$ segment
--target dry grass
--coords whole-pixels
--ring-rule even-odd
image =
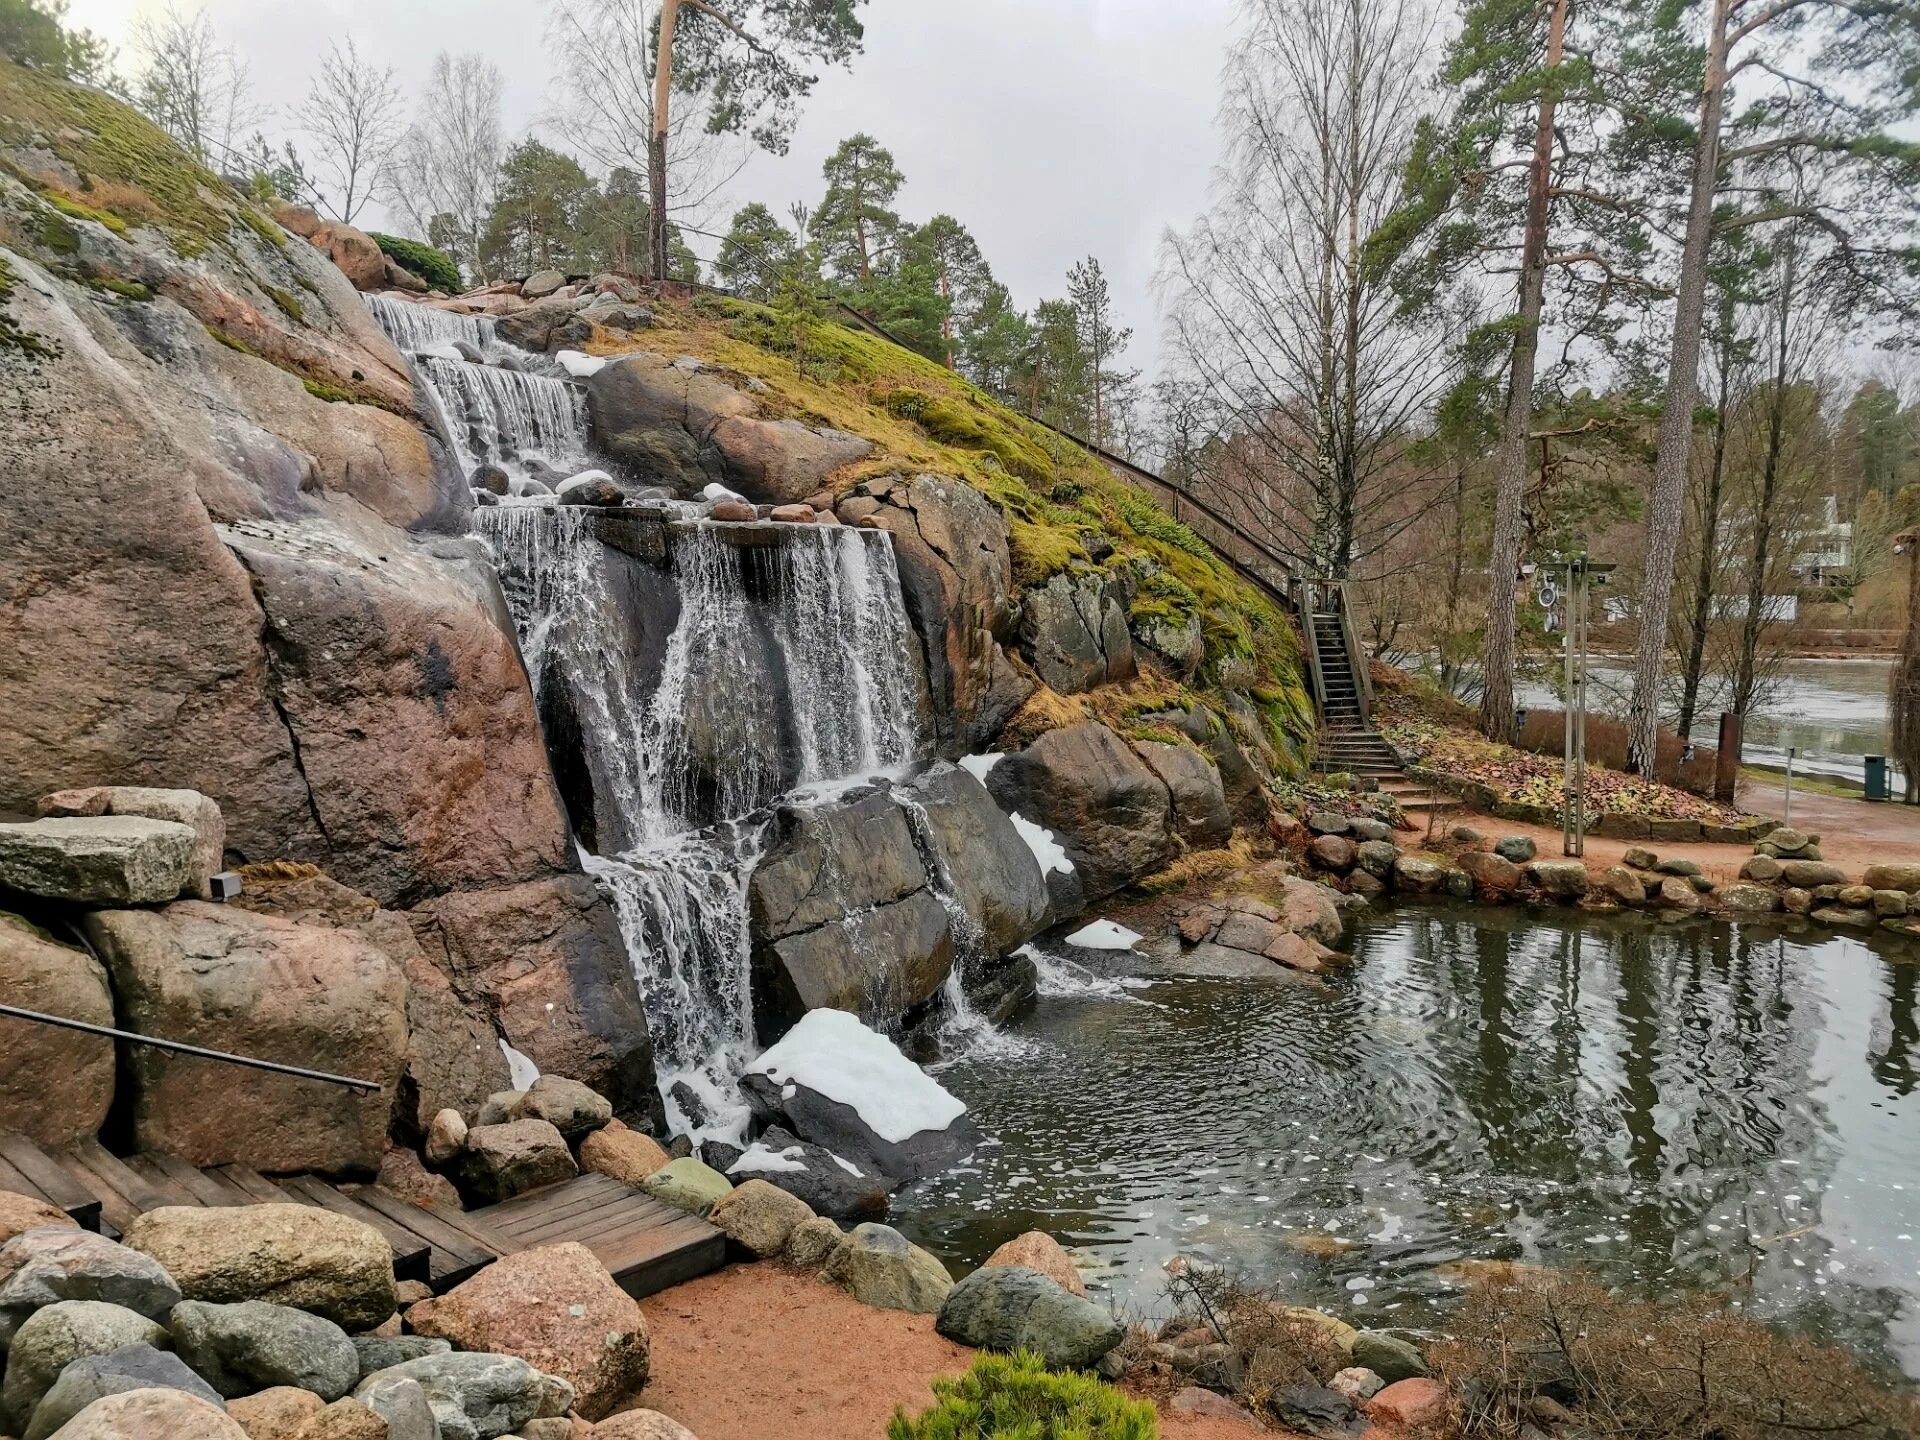
[[[1451,1322],[1452,1339],[1431,1348],[1428,1359],[1453,1396],[1448,1433],[1484,1440],[1515,1440],[1545,1424],[1564,1423],[1567,1433],[1622,1440],[1799,1440],[1812,1435],[1895,1437],[1920,1435],[1920,1403],[1890,1388],[1843,1352],[1766,1328],[1715,1297],[1697,1295],[1658,1305],[1622,1298],[1585,1274],[1565,1273],[1520,1286],[1484,1284],[1471,1288]]]

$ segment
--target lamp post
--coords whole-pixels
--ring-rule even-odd
[[[1563,854],[1575,857],[1584,855],[1585,807],[1585,729],[1587,710],[1588,660],[1587,648],[1590,619],[1590,588],[1605,586],[1615,565],[1596,563],[1583,551],[1551,554],[1541,565],[1561,583],[1557,587],[1564,598],[1565,717],[1563,727]]]

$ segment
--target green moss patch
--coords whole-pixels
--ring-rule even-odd
[[[13,294],[18,279],[4,257],[0,257],[0,352],[12,351],[33,358],[45,358],[57,353],[57,347],[45,338],[20,326],[4,309]]]

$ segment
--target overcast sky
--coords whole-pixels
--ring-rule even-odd
[[[865,129],[891,150],[907,180],[899,208],[911,220],[947,210],[967,224],[1022,307],[1065,292],[1065,269],[1082,255],[1096,254],[1108,271],[1118,307],[1136,334],[1126,362],[1151,370],[1159,346],[1151,283],[1164,230],[1187,224],[1204,203],[1216,151],[1212,120],[1235,0],[906,0],[873,0],[862,8],[868,43],[850,71],[827,71],[807,103],[789,156],[757,156],[732,185],[720,214],[757,199],[780,213],[794,200],[818,200],[822,159],[848,134]],[[285,116],[298,105],[327,46],[347,33],[392,64],[410,95],[422,87],[436,50],[478,50],[506,76],[507,129],[514,137],[535,128],[553,93],[546,48],[547,0],[206,0],[206,12],[249,67],[256,98]],[[165,8],[165,0],[72,0],[71,20],[106,35],[125,52],[132,18]]]

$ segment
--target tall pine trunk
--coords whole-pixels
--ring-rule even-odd
[[[1697,570],[1690,614],[1689,645],[1683,676],[1683,692],[1677,728],[1683,742],[1690,737],[1696,713],[1708,632],[1711,623],[1714,585],[1714,561],[1723,493],[1728,430],[1727,421],[1731,367],[1730,354],[1720,364],[1713,453],[1707,494],[1703,506],[1700,560]],[[1722,330],[1730,335],[1732,303],[1723,304]]]
[[[1557,0],[1551,17],[1545,65],[1550,77],[1539,99],[1534,153],[1530,167],[1527,210],[1519,286],[1517,326],[1512,349],[1507,401],[1496,456],[1495,512],[1490,561],[1490,585],[1480,729],[1489,739],[1512,744],[1517,728],[1513,692],[1516,657],[1516,601],[1534,388],[1547,257],[1551,167],[1556,101],[1550,76],[1562,59],[1568,0]]]
[[[1680,262],[1669,373],[1660,428],[1652,491],[1646,515],[1647,541],[1632,696],[1628,720],[1627,768],[1652,779],[1657,769],[1659,698],[1691,451],[1714,200],[1718,184],[1721,125],[1726,83],[1727,36],[1733,0],[1713,0],[1687,227]]]
[[[670,116],[673,44],[680,0],[663,0],[659,22],[654,89],[653,129],[649,138],[648,157],[650,207],[649,226],[652,277],[658,282],[668,278],[669,227],[667,194],[667,151]]]

